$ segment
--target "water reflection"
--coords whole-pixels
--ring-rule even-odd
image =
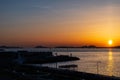
[[[113,72],[114,63],[113,65],[114,62],[113,59],[113,55],[112,50],[109,50],[108,57],[108,65],[107,69],[108,73],[109,76],[113,76],[114,73]]]

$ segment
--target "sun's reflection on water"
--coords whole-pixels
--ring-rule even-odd
[[[107,68],[108,74],[109,76],[113,76],[114,73],[113,72],[114,65],[113,54],[111,50],[109,50],[108,57],[108,64]]]

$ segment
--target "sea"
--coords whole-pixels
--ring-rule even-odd
[[[73,69],[69,68],[70,70],[74,70],[82,72],[84,72],[98,74],[112,76],[120,77],[120,49],[104,48],[88,48],[90,49],[84,48],[36,48],[38,49],[34,48],[28,48],[24,49],[18,49],[21,50],[36,51],[52,51],[53,53],[53,55],[68,55],[76,57],[78,57],[81,59],[76,61],[59,62],[55,63],[43,64],[42,65],[38,64],[33,64],[39,66],[44,66],[56,68],[60,68],[58,67],[64,65],[69,65],[73,64],[78,66],[77,67]],[[11,49],[9,50],[16,51],[16,49],[15,49]]]

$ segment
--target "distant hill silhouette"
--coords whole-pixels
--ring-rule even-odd
[[[113,48],[120,48],[120,46],[116,46]]]
[[[39,45],[32,48],[120,48],[120,46],[108,47],[98,47],[94,45],[90,45],[78,46],[77,47],[73,46],[62,46],[50,47],[40,45],[39,47]],[[4,49],[5,48],[22,48],[24,47],[11,46],[0,46],[0,48]]]

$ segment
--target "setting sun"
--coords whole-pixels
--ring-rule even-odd
[[[113,43],[112,39],[111,41],[110,39],[108,42],[109,45],[112,45]]]

